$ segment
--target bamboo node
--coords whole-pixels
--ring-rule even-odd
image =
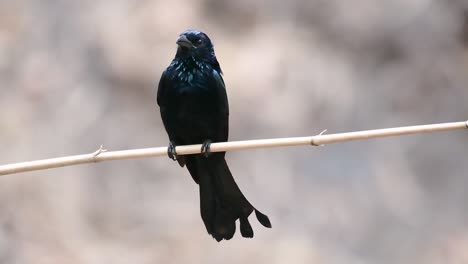
[[[100,154],[107,151],[107,150],[103,148],[103,145],[101,145],[99,149],[92,153],[93,158],[95,158]]]
[[[311,138],[310,145],[315,146],[324,146],[323,144],[319,145],[315,143],[315,138],[318,137],[322,136],[326,131],[327,133],[327,129],[325,129],[322,131],[317,135]]]

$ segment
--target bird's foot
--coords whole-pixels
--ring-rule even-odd
[[[176,147],[173,141],[170,141],[169,144],[167,151],[168,157],[174,161],[176,161],[178,157],[177,158]]]
[[[204,141],[201,148],[201,155],[202,153],[205,157],[209,157],[210,153],[211,155],[210,146],[212,142],[212,141],[208,139]]]

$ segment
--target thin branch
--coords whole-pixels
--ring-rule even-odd
[[[279,147],[304,145],[321,146],[327,144],[357,140],[413,134],[464,129],[468,129],[468,121],[463,122],[459,122],[425,125],[391,128],[325,135],[326,130],[322,131],[319,135],[306,137],[281,138],[214,143],[210,147],[211,152],[217,152],[259,148]],[[72,166],[72,165],[124,159],[141,158],[167,156],[167,147],[163,147],[117,151],[107,151],[101,146],[98,150],[92,153],[88,154],[25,162],[0,166],[0,175],[4,175],[30,171],[41,170],[59,167]],[[201,152],[201,145],[176,146],[176,151],[178,155],[196,154]]]

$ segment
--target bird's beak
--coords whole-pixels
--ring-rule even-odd
[[[184,35],[180,35],[176,42],[176,44],[182,47],[190,48],[194,48],[195,47],[191,41]]]

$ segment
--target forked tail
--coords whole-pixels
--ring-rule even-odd
[[[249,215],[254,211],[257,219],[264,227],[271,228],[271,224],[269,218],[252,206],[242,193],[236,183],[231,173],[222,153],[212,153],[208,158],[201,156],[194,156],[190,163],[195,162],[195,164],[187,164],[189,171],[198,175],[191,175],[197,179],[200,187],[200,199],[201,215],[207,230],[218,242],[223,239],[228,240],[232,238],[236,229],[235,221],[239,218],[240,226],[240,231],[243,237],[253,237],[254,233],[248,219]]]

